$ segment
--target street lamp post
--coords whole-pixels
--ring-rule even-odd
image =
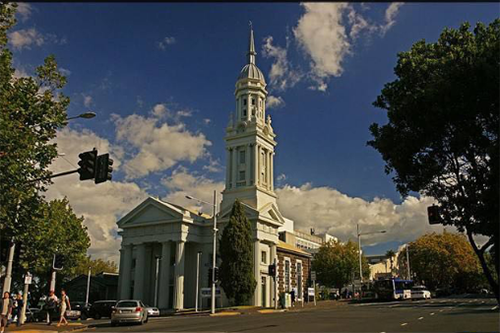
[[[214,314],[215,312],[215,307],[216,283],[215,279],[216,261],[216,254],[217,244],[216,246],[217,238],[217,191],[214,191],[213,214],[213,247],[212,270],[212,286],[211,295],[212,293],[211,302],[211,313]],[[194,200],[206,204],[211,205],[211,204],[202,200],[193,197],[189,195],[185,195],[187,199]]]
[[[359,223],[358,225],[357,223],[357,232],[358,240],[359,260],[359,264],[360,282],[364,281],[363,280],[362,269],[362,255],[361,250],[362,252],[361,243],[361,237],[362,235],[379,234],[386,233],[386,231],[385,230],[372,232],[364,233],[360,233]]]

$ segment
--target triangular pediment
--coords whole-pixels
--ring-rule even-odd
[[[259,212],[252,207],[244,203],[241,203],[244,208],[245,213],[248,219],[253,219],[258,217],[259,216]],[[224,210],[219,213],[218,217],[220,220],[229,219],[232,209],[232,205],[227,207]]]
[[[284,217],[283,216],[275,203],[268,203],[268,204],[264,206],[259,209],[260,213],[260,216],[263,217],[270,219],[277,222],[281,224],[285,223]]]
[[[155,198],[149,197],[118,221],[117,223],[120,228],[124,228],[152,223],[175,221],[181,221],[185,215],[186,212],[182,210],[178,207]]]
[[[242,204],[244,208],[247,218],[251,219],[255,219],[259,218],[267,220],[281,225],[285,222],[284,218],[275,203],[269,203],[261,208],[262,209],[257,210],[250,206],[243,203]],[[229,219],[232,210],[232,206],[230,206],[220,213],[218,218],[221,220]]]

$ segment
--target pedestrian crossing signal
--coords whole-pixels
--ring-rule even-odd
[[[65,259],[63,255],[61,254],[56,254],[54,255],[53,268],[55,270],[62,270],[64,265],[64,259]]]
[[[270,264],[268,267],[268,272],[269,276],[275,277],[276,275],[276,265],[274,264]]]

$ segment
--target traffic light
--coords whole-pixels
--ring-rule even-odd
[[[441,218],[439,214],[439,207],[435,205],[434,205],[427,207],[429,225],[430,223],[431,225],[436,224],[440,224],[441,222]]]
[[[55,270],[62,270],[64,265],[64,256],[61,254],[56,254],[54,255],[53,268]]]
[[[216,283],[219,282],[219,268],[217,267],[215,267],[215,281]]]
[[[276,275],[276,265],[274,264],[270,264],[268,267],[268,274],[273,277],[277,276]]]
[[[80,180],[94,179],[96,175],[96,163],[98,151],[94,148],[92,151],[84,152],[79,155],[80,160],[78,163],[79,167],[78,172],[80,175]]]
[[[18,242],[16,244],[14,257],[14,261],[18,263],[19,262],[22,257],[23,259],[26,249],[26,247],[24,243]]]
[[[208,271],[208,283],[209,281],[208,285],[211,286],[212,284],[212,268],[209,268]]]
[[[1,239],[3,240],[0,243],[0,262],[7,262],[8,258],[9,251],[11,243],[10,240],[5,239]]]
[[[108,154],[104,154],[97,157],[96,165],[95,184],[96,184],[108,181],[108,180],[112,180],[112,175],[113,167],[112,169],[113,161],[110,157],[109,159],[109,154],[107,153]]]

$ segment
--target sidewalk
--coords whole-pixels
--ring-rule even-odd
[[[57,324],[53,324],[49,326],[45,323],[28,323],[19,327],[11,324],[7,327],[5,331],[6,333],[11,332],[33,333],[58,332],[70,332],[83,330],[87,328],[91,323],[81,322],[70,322],[67,326],[63,326],[57,327]]]

